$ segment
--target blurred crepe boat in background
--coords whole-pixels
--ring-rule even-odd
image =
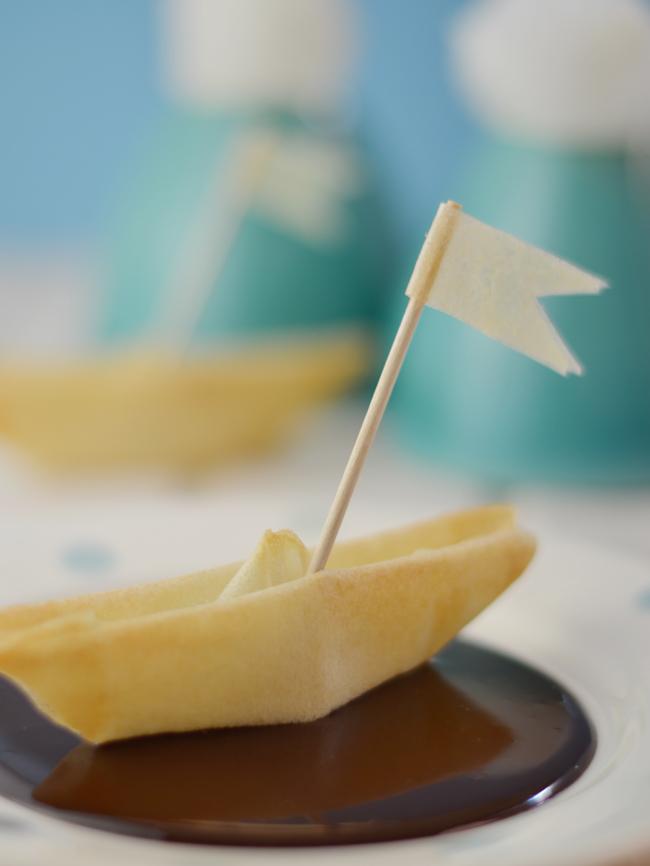
[[[198,472],[217,467],[239,457],[265,451],[290,436],[297,424],[312,408],[351,389],[366,377],[372,362],[370,340],[361,329],[337,330],[263,341],[247,346],[181,355],[152,350],[102,356],[67,363],[22,362],[0,366],[0,436],[28,454],[39,466],[58,472],[111,471],[121,469],[164,469],[181,472]]]
[[[324,716],[376,686],[427,661],[522,574],[535,550],[534,539],[518,527],[511,508],[495,506],[471,510],[337,545],[327,570],[307,575],[309,552],[293,532],[266,532],[249,560],[176,579],[56,602],[11,608],[0,612],[0,670],[17,683],[48,716],[90,741],[100,742],[151,734],[212,728],[311,721]]]

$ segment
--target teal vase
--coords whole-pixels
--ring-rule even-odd
[[[229,155],[238,138],[251,129],[261,128],[317,145],[328,143],[337,147],[356,172],[354,183],[329,204],[337,213],[340,229],[331,237],[307,239],[252,206],[238,227],[234,241],[211,286],[189,339],[193,342],[221,342],[273,332],[375,323],[380,307],[381,256],[377,257],[377,209],[372,188],[355,142],[332,131],[330,124],[305,121],[291,114],[214,111],[205,114],[171,107],[122,200],[104,258],[102,299],[98,324],[98,339],[106,345],[128,344],[141,339],[153,340],[167,308],[172,278],[185,254],[215,176],[222,172],[224,191],[228,186]]]
[[[419,453],[494,483],[527,481],[615,483],[641,483],[650,481],[650,238],[647,202],[633,181],[629,165],[622,154],[574,152],[521,146],[493,139],[486,142],[468,166],[456,196],[470,214],[567,259],[607,279],[611,287],[599,298],[571,297],[549,299],[542,302],[586,369],[584,376],[565,379],[435,311],[425,312],[400,381],[395,403],[403,438]]]

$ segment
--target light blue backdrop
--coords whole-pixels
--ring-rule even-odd
[[[113,202],[162,106],[154,0],[0,0],[0,246],[37,248],[93,242],[101,235]],[[356,112],[375,158],[380,179],[398,234],[408,251],[431,220],[432,203],[450,194],[454,166],[470,131],[447,83],[443,33],[450,12],[463,4],[458,0],[359,0],[365,32],[365,53],[357,87]]]

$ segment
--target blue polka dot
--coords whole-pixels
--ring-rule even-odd
[[[104,573],[114,566],[116,558],[113,552],[107,547],[92,543],[80,543],[71,546],[63,551],[61,558],[64,566],[69,570],[78,574],[89,575]]]
[[[637,604],[641,609],[645,611],[650,612],[650,586],[648,588],[642,591],[637,597]]]

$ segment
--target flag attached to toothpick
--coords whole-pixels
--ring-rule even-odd
[[[567,262],[469,216],[456,203],[448,202],[441,206],[423,247],[407,291],[411,298],[421,293],[425,303],[466,323],[488,336],[562,374],[581,374],[582,368],[560,336],[539,302],[540,296],[596,294],[606,287],[605,281]],[[426,266],[434,257],[439,259],[433,272]],[[446,228],[446,237],[440,239],[440,223]]]
[[[564,375],[571,373],[579,374],[583,371],[539,303],[538,298],[553,295],[595,294],[607,286],[603,280],[535,247],[464,214],[458,203],[448,202],[440,206],[417,261],[406,292],[410,299],[389,353],[309,566],[310,574],[325,567],[363,465],[379,425],[424,307],[430,306],[461,320],[494,339]]]

